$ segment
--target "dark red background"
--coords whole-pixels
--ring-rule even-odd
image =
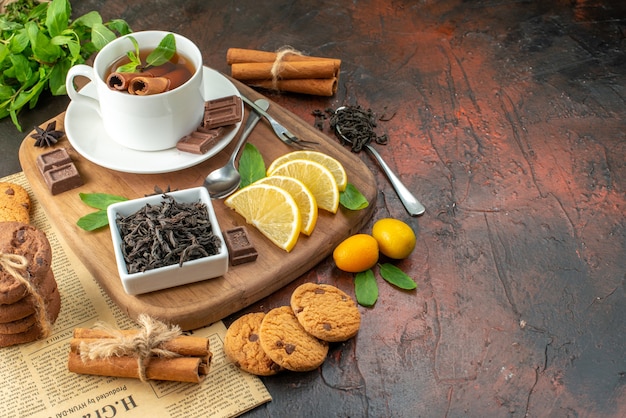
[[[419,245],[411,257],[398,264],[418,282],[418,291],[402,292],[379,279],[380,298],[373,308],[361,309],[363,323],[357,338],[332,347],[328,361],[318,370],[305,374],[289,373],[262,379],[275,399],[246,416],[342,417],[489,416],[626,416],[626,222],[626,7],[624,1],[463,1],[459,0],[391,1],[150,1],[94,0],[73,2],[75,17],[95,8],[106,18],[125,18],[135,30],[158,29],[180,32],[198,43],[207,65],[229,74],[224,55],[230,46],[272,51],[287,44],[308,54],[342,59],[340,88],[333,98],[267,93],[270,98],[313,124],[312,110],[351,104],[373,109],[382,119],[377,127],[391,139],[377,149],[428,209],[422,217],[410,218],[374,161],[364,153],[362,157],[377,175],[380,193],[374,217],[364,232],[379,218],[390,216],[404,220],[416,230]],[[286,304],[295,286],[308,280],[331,283],[353,293],[352,275],[337,271],[330,258],[282,291],[248,308],[252,312]],[[24,135],[3,119],[0,142],[2,176],[20,170],[16,152]],[[66,109],[67,98],[45,99],[36,110],[21,115],[25,128],[40,123]]]

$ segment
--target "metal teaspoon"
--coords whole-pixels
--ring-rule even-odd
[[[409,190],[404,185],[398,177],[393,172],[383,159],[382,156],[371,146],[365,143],[364,148],[374,156],[388,178],[391,184],[408,212],[412,216],[422,215],[425,211],[425,208]],[[352,141],[345,136],[341,131],[339,125],[335,125],[335,132],[346,142],[352,144]],[[336,109],[335,113],[339,112],[345,109],[347,107],[343,106]]]
[[[211,172],[205,179],[203,185],[209,192],[211,198],[221,199],[226,197],[236,191],[241,182],[241,177],[235,166],[235,162],[237,155],[261,117],[257,112],[251,111],[246,122],[244,130],[232,153],[232,154],[226,165]],[[256,104],[264,110],[268,110],[269,104],[267,101],[259,99]]]

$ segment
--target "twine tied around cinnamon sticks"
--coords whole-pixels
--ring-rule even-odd
[[[98,323],[95,327],[110,334],[114,338],[104,338],[88,343],[83,341],[80,345],[80,356],[83,361],[113,357],[128,356],[135,357],[137,361],[137,368],[139,375],[139,379],[143,382],[147,381],[146,374],[146,368],[152,356],[164,358],[178,358],[179,354],[162,347],[163,344],[181,335],[181,329],[177,326],[170,327],[164,323],[146,315],[141,315],[137,318],[141,328],[136,334],[126,335],[104,323]]]
[[[0,267],[8,273],[26,288],[27,294],[31,295],[34,299],[34,306],[39,327],[41,331],[41,338],[46,338],[51,334],[52,326],[48,317],[44,298],[39,292],[37,288],[29,281],[27,272],[28,264],[28,259],[22,255],[0,252]]]
[[[138,318],[141,329],[123,330],[115,329],[108,325],[99,322],[94,328],[75,328],[70,345],[68,368],[70,372],[93,375],[133,378],[137,378],[144,382],[148,380],[162,380],[199,383],[208,375],[212,354],[209,349],[209,338],[182,335],[179,326],[169,326],[147,315],[142,314]]]
[[[336,91],[339,78],[341,60],[332,58],[325,58],[308,56],[289,46],[285,46],[274,52],[270,52],[237,48],[230,48],[227,52],[227,62],[231,67],[231,76],[247,85],[281,91],[323,96],[332,96]]]

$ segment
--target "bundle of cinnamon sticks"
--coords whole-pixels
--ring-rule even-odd
[[[339,78],[341,60],[337,59],[306,56],[294,50],[284,50],[276,52],[269,52],[249,49],[231,48],[227,50],[227,62],[231,67],[231,76],[247,85],[274,90],[322,96],[332,96],[336,91]]]
[[[69,371],[74,373],[115,377],[136,378],[142,380],[160,380],[199,383],[208,375],[212,354],[209,349],[209,342],[207,338],[179,335],[160,344],[157,350],[153,350],[148,358],[140,359],[133,353],[123,353],[114,349],[119,345],[112,339],[122,339],[129,341],[139,337],[142,330],[117,330],[113,333],[107,330],[82,328],[75,328],[70,345],[70,351],[68,365]],[[94,355],[89,353],[94,347],[113,346],[108,355]],[[138,345],[145,346],[142,341]]]
[[[192,74],[186,67],[177,67],[170,62],[139,72],[112,72],[107,76],[106,81],[108,87],[113,90],[125,91],[134,95],[152,95],[175,89],[191,78]]]

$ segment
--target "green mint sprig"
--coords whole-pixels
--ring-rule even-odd
[[[57,0],[39,3],[32,0],[19,0],[6,6],[6,12],[0,15],[0,119],[9,117],[18,130],[23,131],[18,119],[19,113],[25,108],[31,109],[35,107],[42,92],[48,91],[53,95],[66,95],[65,82],[68,70],[74,65],[83,63],[92,55],[118,36],[128,34],[131,30],[125,21],[118,19],[103,23],[100,13],[92,11],[71,21],[71,6],[68,0]]]
[[[108,225],[107,208],[110,204],[128,200],[127,198],[110,194],[100,193],[79,193],[80,198],[85,204],[98,210],[82,217],[77,221],[77,225],[82,229],[90,232]]]
[[[160,42],[158,46],[147,56],[145,64],[143,64],[140,57],[139,45],[135,38],[131,36],[128,37],[133,44],[135,50],[127,51],[127,57],[129,58],[130,62],[117,68],[117,72],[139,72],[147,69],[150,67],[154,67],[165,64],[167,62],[173,57],[176,52],[176,44],[174,35],[170,33],[165,36]]]

